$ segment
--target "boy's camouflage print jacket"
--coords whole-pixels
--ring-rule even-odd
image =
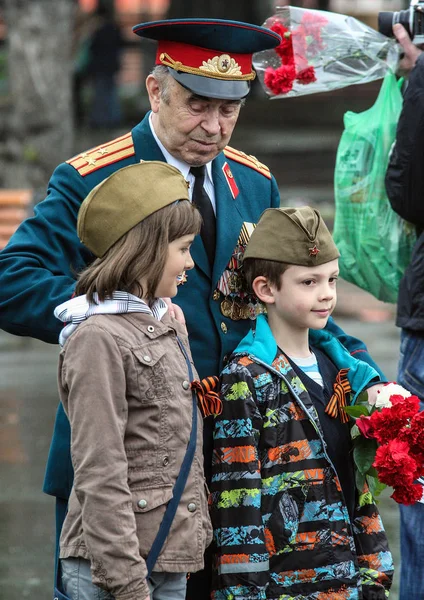
[[[211,501],[216,551],[212,600],[382,600],[388,597],[393,575],[393,564],[385,532],[376,505],[370,504],[355,508],[354,519],[350,520],[336,472],[328,456],[317,414],[308,393],[283,354],[279,352],[265,316],[261,315],[257,320],[256,330],[243,339],[222,375],[221,384],[223,412],[215,421],[213,471]],[[325,352],[339,369],[348,367],[353,403],[358,394],[376,375],[376,371],[364,362],[354,359],[337,340],[325,331],[313,331],[311,342]]]

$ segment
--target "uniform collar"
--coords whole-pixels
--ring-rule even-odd
[[[154,129],[152,119],[153,111],[149,115],[149,125],[153,136],[155,140],[163,154],[167,163],[177,168],[181,173],[185,179],[189,181],[193,176],[189,174],[190,169],[190,165],[183,161],[174,157],[165,147],[160,140],[157,135]],[[213,186],[212,171],[212,160],[205,165],[206,169],[207,176],[212,184]]]

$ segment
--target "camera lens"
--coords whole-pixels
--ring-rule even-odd
[[[411,26],[410,21],[411,13],[411,9],[407,9],[396,12],[380,12],[378,15],[378,31],[382,34],[388,37],[393,37],[393,25],[399,23],[404,26],[410,36],[411,36]]]
[[[378,32],[388,37],[393,37],[393,32],[392,27],[395,13],[393,12],[383,11],[378,14]]]

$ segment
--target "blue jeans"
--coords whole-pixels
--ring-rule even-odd
[[[90,561],[79,558],[68,558],[61,560],[61,565],[62,587],[64,592],[69,598],[69,600],[114,600],[114,596],[92,583],[90,567]],[[148,581],[149,588],[151,596],[151,600],[185,600],[186,592],[186,573],[171,573],[153,572]]]
[[[424,599],[424,577],[422,571],[422,567],[424,555],[424,504],[416,503],[415,505],[409,506],[400,505],[400,540],[401,562],[399,600],[419,600]],[[400,357],[398,371],[398,383],[420,398],[422,411],[424,407],[424,336],[418,335],[414,332],[402,330],[401,337]]]

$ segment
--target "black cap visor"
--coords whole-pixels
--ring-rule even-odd
[[[180,72],[168,67],[168,71],[174,78],[178,82],[184,87],[197,95],[209,98],[228,100],[240,100],[248,95],[250,88],[250,84],[247,80],[242,81],[217,79],[199,75]]]

